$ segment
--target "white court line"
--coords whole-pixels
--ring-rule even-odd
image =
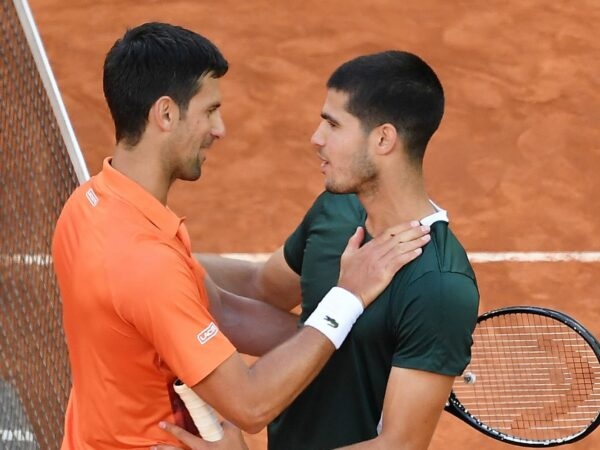
[[[472,252],[468,253],[469,259],[472,263],[510,262],[582,262],[586,263],[595,262],[600,262],[600,252],[585,251],[583,252]]]
[[[591,252],[469,252],[468,257],[473,264],[504,262],[525,262],[529,263],[550,262],[569,262],[596,263],[600,262],[600,252]],[[48,254],[17,254],[13,255],[0,255],[0,265],[5,265],[20,264],[38,266],[48,266],[52,264],[52,257]],[[271,253],[222,253],[221,256],[250,261],[265,261]]]
[[[473,263],[514,262],[580,262],[589,263],[600,262],[600,252],[468,252],[469,260]],[[263,261],[267,259],[270,253],[256,253],[252,254],[244,253],[224,253],[222,256],[246,260],[257,261]]]
[[[8,255],[4,254],[0,256],[0,265],[9,265],[18,264],[40,266],[48,266],[52,264],[52,256],[49,254],[20,254]]]
[[[28,430],[18,429],[0,429],[0,442],[35,442],[35,437],[32,432]]]

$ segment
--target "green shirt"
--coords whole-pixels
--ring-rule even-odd
[[[374,438],[381,415],[388,377],[392,366],[422,370],[453,376],[460,375],[470,360],[471,335],[476,324],[479,296],[474,274],[464,250],[443,220],[431,224],[431,242],[426,245],[421,256],[404,267],[396,274],[392,282],[373,304],[364,311],[340,349],[336,351],[319,375],[295,401],[268,428],[269,450],[325,450]],[[365,226],[366,213],[356,196],[322,193],[298,227],[285,243],[284,254],[288,265],[301,276],[302,300],[301,322],[305,321],[331,287],[337,284],[340,258],[349,238],[359,225]]]

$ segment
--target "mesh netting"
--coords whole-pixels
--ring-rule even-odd
[[[0,0],[0,159],[0,449],[57,449],[60,444],[70,379],[67,351],[62,329],[61,310],[58,287],[54,276],[50,255],[53,228],[64,202],[77,185],[77,178],[46,92],[12,1]]]

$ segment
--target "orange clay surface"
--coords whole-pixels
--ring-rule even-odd
[[[470,252],[599,251],[600,145],[600,45],[596,35],[600,17],[598,0],[457,1],[336,0],[246,1],[30,0],[50,61],[91,173],[96,173],[114,145],[112,124],[102,96],[101,73],[104,54],[127,27],[154,20],[176,23],[205,34],[219,46],[230,62],[230,71],[222,81],[223,112],[228,136],[210,150],[201,181],[177,184],[169,199],[172,208],[187,220],[195,252],[268,252],[278,248],[322,188],[322,178],[309,139],[318,122],[327,77],[340,63],[359,54],[393,48],[416,52],[433,66],[445,86],[447,105],[445,117],[426,154],[425,171],[430,196],[450,212],[453,229]],[[582,322],[600,337],[600,263],[495,263],[475,264],[482,297],[481,312],[504,305],[533,304],[563,310]],[[488,439],[444,412],[430,449],[506,449],[514,447]],[[569,449],[600,449],[600,430]],[[247,438],[253,450],[265,448],[265,433]]]

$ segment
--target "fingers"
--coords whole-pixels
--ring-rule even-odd
[[[421,248],[430,241],[429,228],[414,221],[407,224],[398,225],[390,228],[373,240],[358,248],[356,246],[362,239],[365,230],[357,230],[349,242],[341,258],[340,274],[338,285],[350,291],[360,299],[366,308],[385,288],[399,269],[422,253]]]
[[[422,234],[420,233],[415,236],[411,240],[405,241],[397,236],[391,239],[386,243],[384,247],[386,250],[384,256],[391,252],[397,255],[405,253],[410,253],[414,251],[419,250],[416,254],[420,254],[421,248],[425,245],[431,240],[431,236],[428,234]],[[425,230],[423,233],[427,233]]]
[[[417,221],[412,221],[412,222],[403,224],[386,229],[377,239],[384,240],[394,240],[397,242],[407,242],[416,239],[429,233],[430,227],[421,224]]]
[[[364,239],[365,235],[364,229],[361,227],[357,227],[356,231],[350,238],[344,251],[344,253],[352,252],[358,249],[362,243]]]
[[[190,446],[190,443],[185,441],[188,440],[188,441],[192,438],[196,438],[198,437],[192,434],[180,427],[174,424],[167,422],[160,422],[159,425],[160,428],[168,432],[177,438],[182,442]]]
[[[416,220],[411,221],[403,223],[392,226],[385,230],[382,234],[384,236],[392,236],[403,233],[408,231],[409,232],[420,226],[420,222]]]
[[[166,444],[159,444],[151,447],[151,450],[184,450],[184,448],[195,450],[204,450],[221,448],[229,450],[249,450],[243,438],[241,431],[235,425],[225,420],[222,424],[224,432],[224,436],[223,440],[216,442],[207,442],[200,437],[196,436],[173,424],[166,422],[160,422],[158,427],[170,433],[186,446],[184,447],[178,447]]]
[[[407,252],[411,252],[416,249],[422,247],[430,241],[429,226],[423,226],[416,222],[417,225],[413,225],[400,231],[392,227],[381,234],[363,247],[370,246],[376,247],[374,250],[379,258],[387,258]],[[388,256],[389,251],[394,253]]]
[[[392,252],[388,253],[387,268],[393,276],[400,269],[407,264],[418,257],[422,252],[421,246],[419,246],[411,250],[402,251],[398,252]],[[414,246],[414,240],[410,243],[400,245],[407,245]],[[429,241],[429,238],[426,240]]]
[[[223,442],[227,444],[223,448],[230,450],[248,450],[248,447],[244,440],[240,429],[230,422],[224,421],[222,425],[223,426],[224,436]]]
[[[192,434],[178,426],[168,422],[160,422],[159,427],[171,434],[184,444],[185,444],[190,448],[198,450],[206,448],[207,449],[209,448],[207,443],[201,438]],[[152,447],[153,450],[171,450],[180,449],[180,447],[175,447],[170,445],[163,444]]]
[[[428,226],[418,226],[402,232],[386,240],[381,246],[381,252],[379,256],[383,270],[387,271],[390,278],[405,265],[419,256],[422,252],[422,247],[428,243],[431,239]]]

